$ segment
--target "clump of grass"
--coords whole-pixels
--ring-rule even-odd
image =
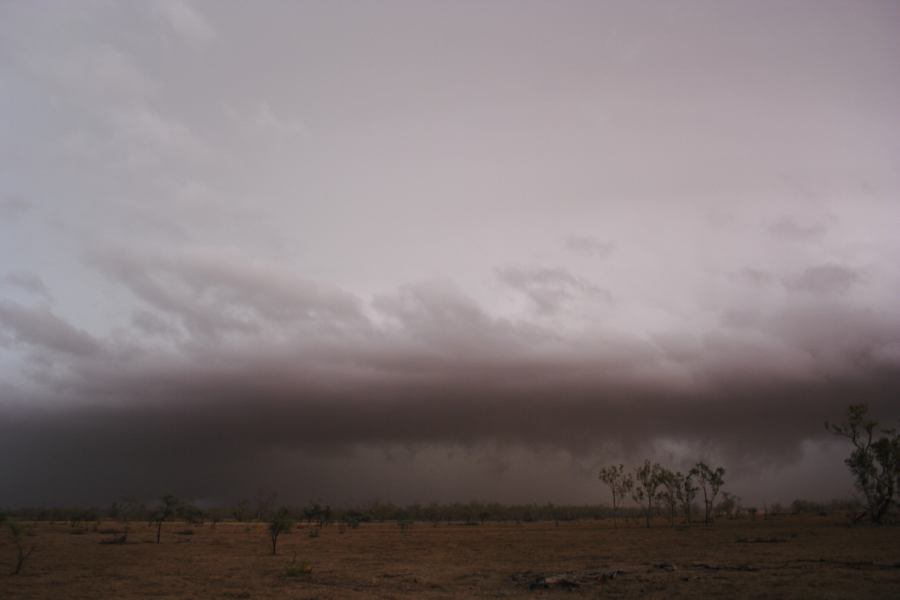
[[[297,562],[297,557],[296,552],[293,555],[291,563],[286,568],[284,574],[285,577],[294,578],[309,578],[312,574],[312,565],[307,561]]]
[[[308,533],[308,537],[311,538],[318,538],[320,534],[320,528],[318,527],[313,527],[309,529]]]
[[[175,531],[176,535],[186,536],[190,536],[194,535],[194,531],[190,529],[185,529],[176,532]]]

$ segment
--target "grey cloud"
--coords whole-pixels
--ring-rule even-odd
[[[566,238],[565,243],[566,247],[571,251],[592,257],[601,258],[607,258],[612,254],[615,249],[615,245],[613,242],[601,240],[591,236],[581,236],[573,235]]]
[[[611,293],[582,278],[577,277],[564,268],[556,267],[529,267],[511,266],[495,269],[496,275],[501,282],[525,295],[532,300],[539,313],[546,314],[553,314],[578,295],[585,295],[606,301],[611,300]]]
[[[161,316],[153,312],[146,310],[140,310],[135,312],[132,316],[131,322],[136,329],[144,334],[167,337],[175,337],[179,332],[178,328],[174,326]]]
[[[733,278],[738,281],[746,283],[756,287],[761,287],[769,285],[775,280],[775,276],[771,273],[765,270],[754,268],[745,268],[733,274]]]
[[[0,221],[6,221],[11,222],[17,220],[31,210],[33,207],[32,203],[22,197],[15,195],[8,195],[0,198]]]
[[[848,291],[863,280],[861,272],[844,266],[832,264],[827,264],[808,268],[794,276],[785,278],[784,285],[788,290],[816,294],[840,294]]]
[[[776,221],[769,226],[770,233],[777,238],[786,241],[807,241],[820,238],[827,232],[827,226],[821,222],[804,222],[792,217],[785,217]]]
[[[50,311],[47,307],[27,307],[11,302],[0,301],[0,325],[10,332],[18,342],[35,347],[73,355],[89,355],[99,353],[101,344],[89,333],[75,327]]]
[[[16,271],[6,275],[2,281],[6,285],[21,289],[32,294],[37,295],[49,301],[52,299],[52,295],[42,279],[37,275],[33,273],[25,271]]]
[[[91,253],[90,261],[106,275],[126,287],[145,303],[178,319],[186,329],[194,333],[214,337],[230,332],[253,333],[260,331],[261,323],[288,325],[300,322],[316,324],[329,329],[366,322],[360,302],[355,296],[334,286],[311,283],[291,273],[278,271],[268,266],[249,263],[238,255],[203,251],[168,254],[153,253],[142,255],[127,251],[98,250]]]
[[[217,36],[215,29],[205,17],[189,2],[182,0],[159,0],[151,4],[172,29],[185,40],[192,43],[208,43],[214,40]]]

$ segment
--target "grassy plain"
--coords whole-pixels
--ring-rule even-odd
[[[0,575],[0,596],[3,600],[135,598],[304,599],[352,598],[417,599],[463,598],[900,598],[900,527],[849,527],[839,519],[820,517],[778,517],[774,519],[719,521],[712,527],[672,528],[660,521],[648,530],[633,521],[616,526],[610,521],[491,523],[477,525],[416,523],[404,529],[395,523],[364,523],[357,529],[327,526],[314,538],[305,525],[280,538],[278,556],[272,556],[264,524],[218,523],[215,527],[165,523],[160,546],[154,543],[155,531],[144,523],[132,524],[128,544],[101,544],[115,535],[119,522],[72,528],[68,523],[34,523],[28,543],[37,547],[19,576]],[[7,571],[13,566],[14,548],[5,538],[0,544],[0,569]]]

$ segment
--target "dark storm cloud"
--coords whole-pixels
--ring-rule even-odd
[[[337,335],[328,327],[315,327],[276,342],[264,332],[271,314],[254,312],[258,327],[231,333],[244,336],[239,344],[201,334],[174,354],[140,347],[140,341],[97,341],[43,309],[2,305],[0,320],[21,342],[80,355],[69,369],[51,376],[49,387],[59,404],[53,411],[12,401],[0,417],[0,465],[6,481],[15,481],[16,498],[38,498],[71,484],[83,498],[111,498],[126,489],[148,495],[173,486],[186,495],[230,497],[259,484],[258,464],[282,472],[296,468],[297,481],[328,481],[309,457],[339,457],[368,448],[406,447],[414,455],[430,447],[478,447],[498,444],[506,448],[557,449],[578,457],[615,447],[630,455],[656,452],[654,445],[665,440],[716,455],[737,466],[749,456],[778,463],[799,455],[801,441],[823,439],[822,420],[839,417],[848,402],[869,402],[881,417],[898,417],[895,399],[900,390],[900,365],[889,356],[900,335],[897,318],[834,306],[811,306],[769,314],[754,324],[752,340],[721,332],[700,336],[673,334],[647,341],[584,336],[574,342],[542,328],[492,316],[452,286],[430,283],[408,286],[372,301],[380,326],[346,307],[357,328]],[[250,288],[260,295],[262,279],[215,271],[212,280]],[[184,300],[203,301],[211,282],[195,283]],[[280,283],[273,299],[255,299],[252,306],[280,306],[285,292]],[[156,327],[149,311],[137,327],[142,334]],[[304,319],[331,320],[331,313],[302,313]],[[246,299],[251,290],[229,290],[228,298]],[[288,495],[300,484],[278,480]],[[124,286],[134,286],[132,274],[120,272]],[[290,285],[292,297],[309,300]],[[286,312],[287,324],[298,314]]]
[[[900,131],[897,2],[679,3],[498,1],[489,3],[272,3],[263,11],[250,3],[167,1],[139,3],[0,2],[0,90],[0,211],[0,503],[106,502],[123,492],[235,496],[264,483],[304,500],[307,489],[329,490],[336,502],[355,495],[433,499],[545,500],[558,488],[573,502],[597,500],[596,464],[656,457],[680,464],[703,457],[726,462],[731,476],[762,482],[790,463],[792,494],[847,493],[852,485],[812,488],[804,480],[810,464],[828,479],[845,472],[839,456],[822,451],[824,418],[838,418],[848,402],[869,401],[881,419],[896,418],[900,343],[897,131]]]

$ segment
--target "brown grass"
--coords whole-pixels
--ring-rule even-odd
[[[772,521],[723,521],[710,528],[671,528],[659,521],[650,531],[631,523],[614,528],[608,520],[564,523],[488,524],[478,526],[415,524],[405,530],[392,523],[362,525],[359,529],[323,528],[318,537],[310,537],[304,526],[279,539],[279,556],[272,556],[264,524],[223,523],[192,527],[193,535],[177,535],[186,528],[182,523],[167,523],[159,546],[154,543],[154,529],[133,523],[127,545],[99,543],[111,534],[91,531],[75,536],[68,524],[36,523],[30,540],[37,548],[19,577],[0,573],[0,597],[4,600],[32,599],[165,598],[398,598],[761,598],[900,598],[900,528],[849,527],[827,518],[784,518]],[[0,546],[0,568],[7,573],[14,563],[14,548],[4,540]],[[550,589],[532,589],[534,583],[551,583]],[[122,527],[106,522],[99,529]]]

